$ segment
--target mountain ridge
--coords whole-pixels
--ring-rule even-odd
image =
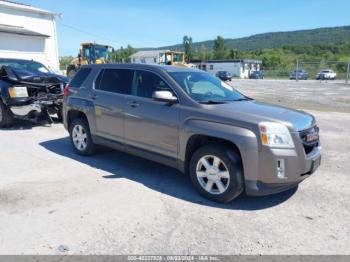
[[[350,42],[350,25],[346,26],[327,27],[289,31],[270,32],[252,35],[250,36],[238,38],[225,38],[225,45],[231,49],[238,49],[243,51],[264,49],[269,48],[275,48],[283,46],[294,46],[317,45],[327,45],[342,42]],[[212,50],[214,45],[214,40],[205,40],[207,41],[194,42],[193,45],[194,49],[200,49],[202,45],[208,50]],[[165,46],[154,48],[140,48],[140,50],[157,50],[162,49],[183,50],[182,44],[176,44],[174,45]]]

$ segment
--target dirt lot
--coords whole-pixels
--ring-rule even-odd
[[[251,97],[307,110],[317,117],[321,131],[323,147],[323,162],[318,172],[301,184],[298,189],[268,197],[248,197],[243,195],[228,205],[215,204],[198,196],[187,177],[172,169],[115,151],[103,149],[94,157],[81,157],[74,154],[69,143],[66,132],[60,123],[49,127],[20,122],[12,129],[0,131],[0,254],[292,254],[350,254],[350,163],[349,159],[350,145],[350,86],[334,83],[275,81],[235,80],[234,85]]]

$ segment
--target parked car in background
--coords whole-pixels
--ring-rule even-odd
[[[265,195],[279,192],[295,187],[314,172],[320,166],[321,150],[318,128],[314,117],[304,112],[259,102],[245,96],[223,81],[201,70],[169,66],[137,64],[84,65],[65,89],[64,96],[64,126],[69,132],[72,146],[79,155],[90,155],[94,153],[97,144],[114,148],[170,166],[188,174],[199,193],[212,200],[220,202],[229,202],[244,191],[249,195]]]
[[[62,112],[63,92],[64,86],[69,82],[66,77],[52,73],[41,63],[30,60],[0,58],[0,127],[6,127],[11,125],[14,118],[20,118],[28,120],[45,121],[52,123],[51,115],[55,114],[62,120]]]
[[[231,81],[233,77],[233,76],[230,72],[226,71],[218,71],[216,74],[217,77],[224,81]]]
[[[263,71],[259,70],[261,71],[252,71],[249,76],[249,79],[264,79],[264,75]]]
[[[300,69],[299,70],[295,70],[291,72],[290,76],[290,80],[297,79],[303,80],[307,80],[309,76],[309,74],[306,70]]]
[[[319,80],[335,80],[337,75],[334,71],[330,69],[326,69],[321,71],[316,75],[316,79]]]

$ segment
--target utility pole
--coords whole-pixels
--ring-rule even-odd
[[[350,83],[349,82],[350,72],[350,61],[349,59],[347,69],[346,84]]]
[[[299,61],[297,58],[296,72],[295,77],[296,75],[296,81],[298,81],[299,65]]]

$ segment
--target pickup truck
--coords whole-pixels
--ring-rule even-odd
[[[12,124],[14,118],[18,118],[35,121],[52,123],[51,115],[57,114],[58,119],[62,119],[62,112],[63,90],[68,81],[66,77],[59,75],[53,73],[42,64],[31,60],[0,58],[0,127],[7,127]]]
[[[227,202],[232,200],[245,190],[248,195],[263,195],[281,192],[295,187],[306,178],[312,175],[320,165],[321,157],[321,146],[319,138],[319,129],[313,116],[307,113],[287,108],[259,102],[242,94],[223,81],[201,70],[169,66],[137,64],[108,64],[83,66],[64,91],[64,104],[63,108],[64,124],[70,135],[71,144],[76,152],[81,155],[92,155],[95,151],[96,145],[103,145],[167,165],[188,174],[199,193],[211,200],[221,202]]]
[[[327,69],[328,70],[323,70],[319,72],[316,76],[316,80],[335,80],[337,75],[333,70]]]

